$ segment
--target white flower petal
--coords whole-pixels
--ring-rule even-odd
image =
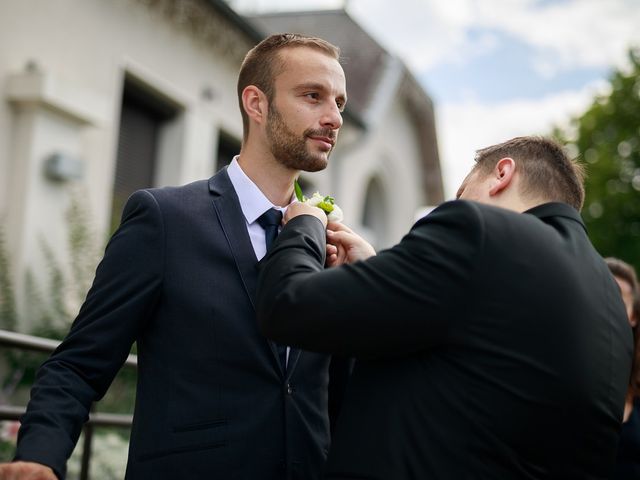
[[[329,221],[332,222],[341,222],[343,219],[343,213],[340,207],[339,206],[334,204],[334,210],[327,215]]]
[[[317,195],[317,191],[312,197],[308,199],[305,203],[311,206],[316,206],[321,202],[323,201],[323,197],[318,194]]]

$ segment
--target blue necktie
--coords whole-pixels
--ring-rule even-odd
[[[278,229],[282,220],[282,212],[278,210],[271,208],[261,215],[257,220],[259,224],[265,231],[266,250],[269,251],[278,234]]]
[[[275,240],[278,234],[278,229],[282,220],[282,212],[276,209],[270,208],[257,219],[258,223],[265,231],[266,250],[269,251]],[[283,369],[286,373],[286,361],[287,347],[276,343],[279,359]]]

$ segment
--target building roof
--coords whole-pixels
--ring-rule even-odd
[[[246,21],[245,19],[229,6],[227,2],[223,0],[208,0],[211,5],[222,15],[252,40],[256,43],[260,42],[264,37],[263,33],[254,27],[251,23]]]

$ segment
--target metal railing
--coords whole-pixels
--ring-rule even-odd
[[[130,428],[132,424],[132,415],[91,412],[88,421],[83,428],[84,439],[83,444],[80,476],[80,480],[88,480],[93,436],[93,428],[98,427],[119,427]],[[14,348],[19,350],[51,353],[59,346],[59,341],[13,332],[0,329],[0,346]],[[0,420],[19,420],[26,410],[25,406],[0,405]],[[129,354],[123,366],[136,369],[137,365],[137,356]]]

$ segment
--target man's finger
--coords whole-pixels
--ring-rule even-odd
[[[337,253],[328,256],[326,262],[327,267],[333,267],[339,265],[338,261],[338,257]]]
[[[329,222],[327,226],[327,228],[333,231],[344,231],[350,233],[354,233],[349,227],[341,223],[337,222]]]
[[[332,245],[339,246],[347,247],[355,241],[355,237],[352,233],[345,231],[339,231],[327,230],[327,242]]]

